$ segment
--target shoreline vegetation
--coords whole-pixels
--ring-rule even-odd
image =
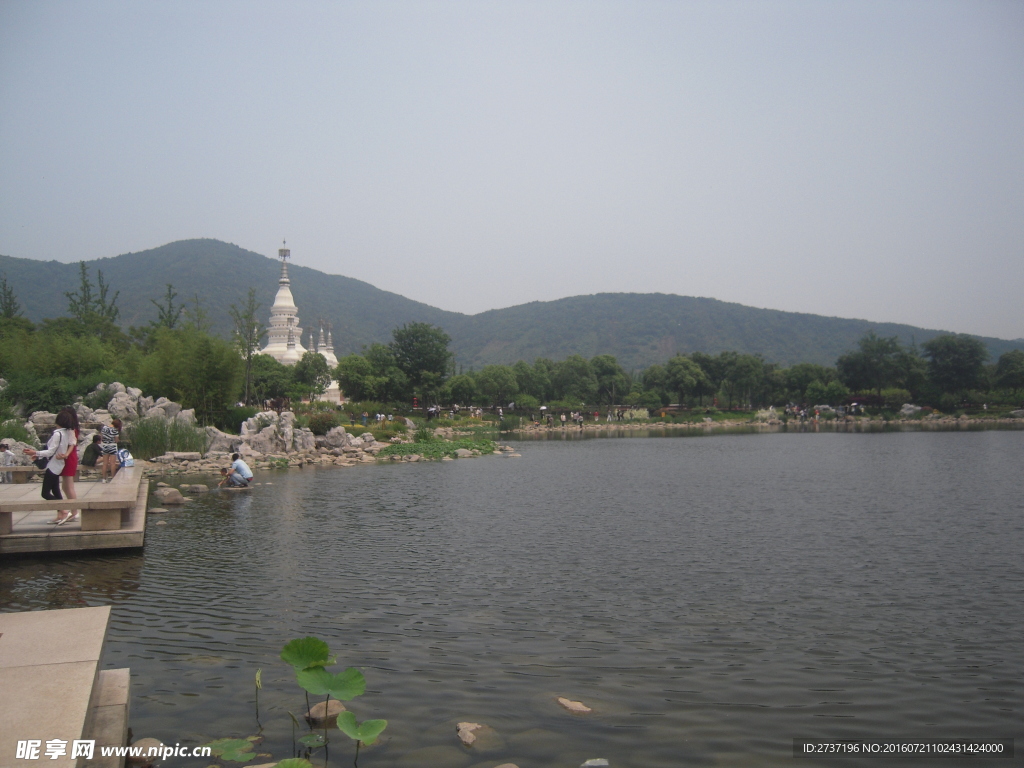
[[[411,438],[385,444],[375,442],[372,448],[343,451],[323,448],[298,453],[270,454],[250,460],[254,471],[336,466],[343,467],[371,464],[461,460],[491,455],[508,458],[520,458],[519,449],[489,437],[513,436],[517,439],[564,436],[570,438],[598,433],[628,433],[640,436],[645,432],[664,434],[672,432],[707,433],[847,432],[916,431],[962,431],[984,429],[1024,429],[1024,419],[1001,416],[983,417],[932,414],[924,418],[890,419],[870,416],[810,419],[804,421],[742,417],[699,421],[669,421],[653,419],[616,422],[585,422],[581,430],[578,425],[554,426],[527,424],[499,431],[484,425],[436,427],[427,439],[423,439],[423,427],[418,431],[419,441]],[[137,461],[147,477],[189,474],[211,475],[230,462],[228,453],[211,452],[205,456],[194,453],[173,453],[151,462]]]

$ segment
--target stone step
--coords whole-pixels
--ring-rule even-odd
[[[17,758],[18,741],[38,740],[41,744],[39,760],[52,768],[74,768],[79,760],[71,758],[73,741],[83,739],[97,681],[97,672],[110,614],[110,606],[0,614],[0,724],[0,766],[34,764]],[[51,758],[45,754],[46,741],[57,740],[65,743],[64,754]]]
[[[91,706],[85,727],[83,738],[95,741],[94,759],[80,761],[79,768],[123,768],[126,758],[113,756],[103,757],[100,748],[106,746],[125,746],[127,742],[129,713],[130,709],[130,670],[125,668],[110,670],[102,670],[98,672],[93,689]]]

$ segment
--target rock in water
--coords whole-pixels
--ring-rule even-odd
[[[593,710],[582,703],[582,702],[570,700],[563,697],[558,697],[556,700],[562,707],[571,712],[576,713],[588,713]]]
[[[306,719],[312,726],[324,726],[324,718],[325,708],[326,706],[327,725],[332,726],[336,725],[338,715],[346,710],[343,704],[332,698],[329,702],[320,702],[312,706],[306,713]]]
[[[167,487],[169,488],[159,488],[152,494],[164,504],[175,505],[184,504],[185,500],[181,493],[175,488]]]
[[[457,724],[457,732],[459,738],[466,747],[471,746],[476,740],[475,730],[476,731],[484,727],[482,724],[467,722],[461,722]]]
[[[151,738],[144,738],[134,742],[131,746],[139,748],[141,753],[139,756],[126,756],[126,764],[128,765],[140,767],[152,765],[161,760],[161,757],[151,757],[147,755],[151,748],[163,747],[163,743],[157,739]]]

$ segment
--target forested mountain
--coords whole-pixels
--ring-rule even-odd
[[[903,344],[921,343],[945,332],[902,325],[760,309],[710,299],[661,294],[601,294],[530,303],[469,316],[439,309],[376,288],[364,282],[290,263],[289,271],[302,325],[308,331],[320,317],[333,324],[336,353],[341,356],[376,341],[390,341],[392,328],[410,322],[429,322],[449,332],[459,365],[470,367],[547,357],[558,360],[576,353],[588,358],[598,354],[613,354],[628,371],[666,360],[675,353],[735,351],[758,354],[781,365],[809,362],[832,365],[840,354],[850,350],[868,329],[882,336],[897,336]],[[113,291],[117,291],[122,326],[143,325],[158,316],[153,300],[162,298],[168,283],[175,285],[179,303],[198,295],[216,332],[227,336],[230,328],[229,305],[242,303],[249,287],[255,287],[264,314],[269,315],[280,271],[279,261],[217,240],[186,240],[146,251],[86,262],[93,280],[98,268]],[[67,314],[65,292],[78,288],[78,263],[44,262],[0,256],[0,274],[5,274],[28,318],[34,321]],[[982,337],[994,359],[1007,350],[1024,347],[1024,338],[1013,341]]]

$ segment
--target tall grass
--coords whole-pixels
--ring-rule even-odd
[[[209,439],[204,429],[172,420],[165,420],[157,417],[143,419],[129,425],[125,431],[125,439],[130,443],[133,456],[138,459],[147,460],[171,451],[196,452],[205,453],[209,445]]]

